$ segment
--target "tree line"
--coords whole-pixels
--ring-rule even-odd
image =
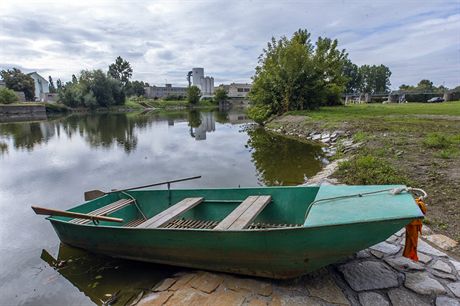
[[[319,37],[314,44],[311,39],[311,35],[307,30],[299,29],[289,38],[284,36],[279,39],[272,38],[259,57],[253,78],[253,82],[249,97],[252,105],[248,112],[250,117],[257,121],[262,122],[273,114],[280,114],[292,110],[314,109],[324,105],[336,105],[341,103],[341,95],[346,92],[380,92],[389,91],[391,71],[384,65],[375,66],[364,65],[359,67],[351,62],[345,49],[339,49],[337,40]]]

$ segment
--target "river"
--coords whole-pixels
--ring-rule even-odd
[[[115,259],[92,254],[67,246],[61,245],[50,224],[41,216],[34,215],[30,205],[67,209],[83,201],[83,192],[92,189],[109,190],[202,174],[202,179],[173,184],[174,188],[258,186],[263,185],[297,185],[316,174],[322,167],[323,154],[320,147],[271,134],[260,128],[249,128],[250,122],[242,112],[236,111],[223,112],[176,111],[168,112],[75,115],[41,121],[0,124],[0,305],[89,305],[100,304],[118,291],[118,304],[123,305],[145,288],[149,288],[169,275],[185,269]]]

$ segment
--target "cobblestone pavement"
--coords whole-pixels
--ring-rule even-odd
[[[402,230],[385,241],[360,252],[342,262],[331,265],[297,279],[285,281],[272,280],[200,271],[176,274],[174,277],[166,279],[146,293],[137,297],[131,304],[140,306],[153,305],[188,305],[248,305],[252,306],[267,305],[350,305],[376,306],[383,305],[405,306],[412,305],[460,306],[460,262],[432,246],[423,240],[419,240],[419,262],[415,262],[401,256],[404,242],[404,231]]]

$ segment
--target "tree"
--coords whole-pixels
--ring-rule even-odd
[[[199,101],[201,96],[201,90],[196,86],[191,86],[187,88],[187,99],[190,104],[194,105],[198,104]]]
[[[143,96],[145,93],[145,87],[149,86],[148,85],[148,83],[144,83],[143,81],[134,81],[130,82],[130,81],[126,84],[125,89],[127,97],[128,96],[134,96],[132,95],[139,96]]]
[[[59,79],[57,79],[56,83],[58,93],[62,88],[62,81]]]
[[[376,66],[376,65],[364,65],[359,68],[359,72],[361,76],[361,86],[360,91],[366,93],[383,93],[389,91],[391,71],[387,66],[383,65]]]
[[[345,92],[348,93],[354,93],[359,92],[361,86],[362,80],[362,76],[359,71],[359,67],[355,64],[353,64],[350,60],[346,60],[344,63],[343,69],[343,73],[347,79],[347,82],[345,86],[346,87]]]
[[[115,59],[115,63],[114,63],[109,66],[108,75],[109,76],[117,80],[121,81],[121,82],[125,87],[132,75],[133,70],[129,62],[123,59],[119,56]]]
[[[432,81],[426,79],[422,79],[417,85],[417,89],[423,91],[431,92],[431,91],[436,88],[433,86],[433,82],[430,82]]]
[[[11,90],[16,91],[24,92],[25,98],[29,101],[33,101],[35,97],[35,84],[33,78],[30,76],[21,72],[20,69],[15,68],[10,69],[1,71],[0,74],[5,82],[6,87]]]
[[[227,92],[222,88],[218,88],[215,92],[215,100],[218,102],[222,102],[227,100],[228,98]]]
[[[49,76],[49,92],[52,93],[56,93],[56,88],[54,84],[53,80],[51,76]]]
[[[311,43],[309,31],[300,29],[289,39],[283,36],[278,41],[274,38],[268,43],[267,47],[259,57],[259,63],[255,70],[252,87],[249,96],[252,105],[248,115],[254,114],[264,117],[274,114],[281,114],[289,110],[306,109],[313,109],[325,104],[336,104],[340,102],[340,95],[344,91],[347,78],[343,73],[344,66],[348,56],[344,50],[339,50],[337,40],[319,37],[315,44]]]

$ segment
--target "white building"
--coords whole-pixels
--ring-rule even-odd
[[[231,83],[228,88],[228,97],[231,98],[246,98],[252,86],[252,84],[244,83]]]
[[[169,96],[175,96],[178,98],[185,98],[187,95],[187,87],[174,87],[170,84],[165,84],[165,86],[164,87],[158,86],[159,87],[155,86],[144,87],[145,91],[145,96],[148,98],[155,98],[153,99],[163,98]]]
[[[209,96],[209,97],[213,95],[214,93],[214,79],[213,77],[205,76],[204,73],[204,68],[193,68],[192,71],[192,84],[195,86],[199,87],[201,91],[203,97]]]
[[[27,74],[32,77],[34,79],[35,87],[35,92],[34,96],[36,101],[40,101],[42,102],[47,100],[47,95],[49,92],[49,84],[47,80],[36,72],[32,72]]]

